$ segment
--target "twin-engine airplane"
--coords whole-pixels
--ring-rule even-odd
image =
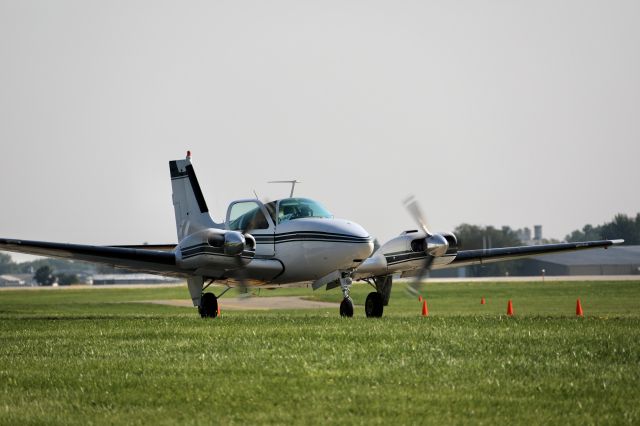
[[[292,197],[266,203],[253,199],[237,200],[229,205],[225,223],[215,223],[211,217],[188,153],[186,159],[169,161],[178,240],[178,245],[112,246],[98,246],[6,239],[0,239],[0,250],[74,259],[156,274],[186,277],[191,298],[202,317],[217,317],[217,296],[204,290],[215,281],[231,287],[277,287],[289,285],[311,284],[314,289],[340,287],[344,298],[340,305],[340,316],[353,317],[354,307],[349,293],[353,280],[365,280],[375,289],[366,299],[365,312],[367,317],[381,317],[390,297],[393,275],[416,276],[418,281],[429,270],[500,261],[563,251],[587,249],[621,244],[624,240],[610,240],[477,250],[459,250],[457,239],[452,233],[431,233],[415,200],[407,200],[405,204],[420,226],[419,230],[406,231],[379,247],[374,247],[374,240],[364,228],[353,221],[335,218],[319,203],[311,199]]]

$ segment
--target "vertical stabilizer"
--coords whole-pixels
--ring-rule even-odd
[[[202,229],[211,228],[223,228],[223,226],[214,222],[210,217],[207,205],[199,184],[193,167],[190,160],[191,158],[189,151],[186,158],[187,159],[170,161],[169,164],[172,186],[178,241],[181,241],[184,237]]]

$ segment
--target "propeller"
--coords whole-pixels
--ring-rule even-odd
[[[423,212],[414,196],[411,196],[404,200],[404,204],[408,211],[415,221],[424,232],[426,236],[423,243],[423,248],[426,255],[424,263],[408,286],[407,291],[413,296],[419,296],[422,292],[422,282],[424,278],[430,270],[436,257],[444,255],[447,251],[449,247],[448,241],[441,235],[430,232],[428,226],[426,218]]]
[[[412,195],[404,200],[405,207],[416,222],[425,233],[428,237],[433,234],[429,231],[426,219],[417,201],[413,195]]]
[[[242,251],[236,258],[236,261],[239,267],[235,272],[235,278],[239,281],[238,290],[241,297],[250,297],[249,289],[248,280],[248,275],[246,270],[246,266],[243,262],[241,257]],[[255,239],[249,233],[255,228],[256,224],[256,220],[248,220],[244,225],[241,230],[239,230],[245,241],[244,240],[243,249],[246,244],[246,239],[250,238],[253,242],[254,247],[255,249]]]
[[[229,256],[233,256],[236,267],[233,272],[234,276],[239,282],[240,293],[244,294],[248,292],[246,266],[242,258],[242,254],[246,247],[248,242],[252,243],[255,248],[255,239],[248,233],[252,228],[248,225],[243,229],[235,231],[233,230],[227,231],[223,234],[211,234],[208,238],[208,242],[211,246],[223,248],[225,254]]]

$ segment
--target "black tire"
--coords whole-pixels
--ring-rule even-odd
[[[345,317],[353,317],[354,309],[352,300],[349,298],[344,298],[340,305],[340,316]]]
[[[212,293],[206,293],[202,295],[200,303],[198,310],[202,318],[213,318],[217,317],[218,308],[218,304],[217,297]]]
[[[381,294],[377,292],[371,292],[367,297],[365,304],[365,312],[367,317],[382,317],[383,313],[384,306],[383,299]]]

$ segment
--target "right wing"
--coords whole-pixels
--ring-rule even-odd
[[[110,247],[48,242],[34,241],[0,238],[0,250],[52,257],[56,257],[105,264],[121,268],[162,275],[183,276],[189,275],[187,271],[178,267],[176,263],[176,258],[173,251],[153,250],[138,248],[110,246]]]

